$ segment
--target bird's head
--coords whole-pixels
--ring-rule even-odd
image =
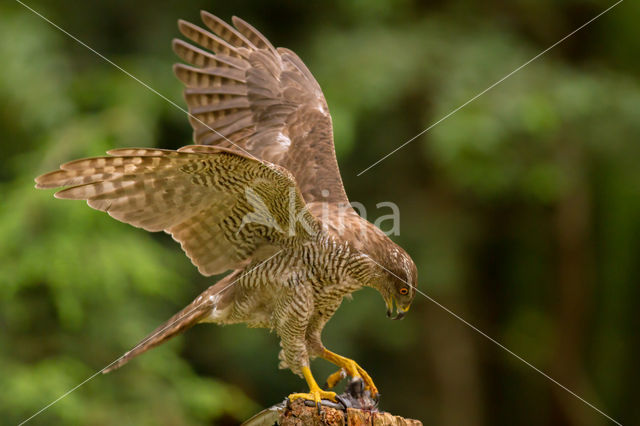
[[[402,319],[407,313],[416,294],[417,284],[417,269],[415,264],[409,255],[399,246],[395,246],[378,266],[380,271],[374,286],[381,294],[385,302],[387,309],[387,317],[394,319]]]

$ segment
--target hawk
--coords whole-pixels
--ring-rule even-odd
[[[372,396],[379,395],[373,380],[359,364],[324,347],[321,338],[322,329],[335,312],[345,296],[365,286],[378,290],[386,302],[388,317],[403,318],[416,293],[417,268],[408,254],[350,207],[341,179],[334,150],[331,115],[320,87],[299,57],[287,48],[275,48],[262,34],[240,18],[233,17],[233,26],[204,10],[200,15],[208,30],[180,20],[179,31],[194,44],[174,39],[173,50],[185,62],[174,65],[174,72],[184,85],[195,144],[176,150],[136,148],[110,150],[108,156],[71,161],[36,179],[36,188],[64,188],[55,194],[56,198],[86,200],[90,207],[106,212],[115,219],[149,231],[164,231],[172,235],[203,276],[231,271],[103,372],[114,370],[138,355],[162,343],[198,323],[237,324],[273,329],[280,338],[280,366],[306,379],[310,392],[290,394],[289,399],[304,398],[318,403],[323,399],[335,400],[336,393],[320,389],[310,370],[310,359],[322,357],[340,368],[326,380],[330,389],[346,375],[361,379]]]

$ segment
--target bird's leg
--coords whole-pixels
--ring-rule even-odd
[[[278,300],[274,315],[280,314],[284,319],[279,322],[277,330],[281,339],[282,355],[281,359],[287,367],[291,369],[294,373],[301,372],[309,387],[309,393],[293,393],[287,398],[292,401],[301,398],[315,402],[319,409],[321,400],[326,399],[336,402],[336,393],[322,390],[315,380],[309,367],[309,361],[307,345],[305,339],[305,333],[309,322],[309,318],[313,304],[313,291],[310,285],[305,285],[301,283],[293,283],[292,290],[282,294]],[[292,309],[291,305],[295,305],[296,309]]]
[[[327,379],[327,384],[329,388],[334,387],[342,378],[343,380],[345,374],[354,378],[361,378],[364,382],[365,388],[369,390],[372,397],[378,396],[378,391],[373,381],[367,372],[353,360],[339,355],[324,348],[320,356],[323,358],[336,365],[341,368],[337,372],[330,375]]]
[[[314,378],[309,368],[310,367],[303,366],[301,369],[304,377],[309,387],[309,393],[294,393],[288,396],[291,401],[302,398],[308,400],[314,401],[319,406],[321,399],[327,399],[336,402],[336,393],[331,391],[325,391],[320,388]]]

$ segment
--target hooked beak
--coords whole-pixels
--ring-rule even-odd
[[[403,307],[399,306],[397,302],[398,301],[391,297],[386,300],[387,311],[386,316],[394,320],[399,320],[403,319],[406,314],[409,310],[410,306]],[[396,315],[392,317],[394,304],[395,302]]]

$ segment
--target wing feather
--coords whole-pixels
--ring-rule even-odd
[[[219,68],[230,67],[240,69],[244,68],[244,63],[236,60],[232,57],[226,56],[224,54],[214,55],[202,49],[200,49],[183,41],[178,39],[174,39],[172,45],[174,52],[184,61],[201,68],[221,67]]]
[[[194,87],[198,88],[205,87],[219,87],[225,85],[234,85],[246,83],[244,71],[233,68],[225,67],[217,67],[202,69],[182,64],[177,64],[173,66],[176,75],[182,82],[190,87]]]
[[[193,110],[193,114],[200,114],[208,112],[220,111],[225,110],[247,109],[251,106],[249,100],[245,97],[233,97],[226,100],[219,100],[213,103],[209,102],[200,102],[200,106],[194,106]]]
[[[237,47],[244,48],[251,50],[255,50],[258,48],[250,42],[250,41],[234,28],[216,16],[206,11],[201,11],[201,18],[207,27],[229,43]]]
[[[203,275],[210,275],[241,267],[279,249],[290,248],[302,241],[309,240],[320,231],[320,225],[306,208],[293,176],[281,166],[265,163],[221,147],[193,145],[176,151],[138,148],[111,150],[110,156],[79,160],[63,164],[60,169],[36,178],[36,188],[67,187],[55,193],[57,198],[86,200],[90,207],[106,212],[116,219],[150,231],[164,230],[173,236]],[[292,218],[298,218],[302,214],[302,223],[290,223]],[[292,200],[295,211],[289,214]]]
[[[306,203],[321,201],[340,203],[348,202],[339,172],[334,150],[331,117],[320,87],[300,58],[288,49],[274,47],[264,36],[248,23],[237,17],[232,18],[233,26],[204,10],[200,16],[210,32],[184,21],[179,21],[179,28],[186,37],[212,54],[185,42],[174,41],[174,49],[180,58],[192,65],[178,65],[174,68],[178,77],[185,85],[185,98],[189,107],[195,142],[242,150],[252,156],[284,167],[294,174]],[[223,58],[231,59],[233,63],[222,66]]]
[[[237,28],[239,32],[245,36],[251,43],[259,49],[266,49],[270,50],[274,54],[276,54],[276,50],[272,44],[263,35],[247,22],[238,17],[234,16],[233,15],[232,20],[233,25]]]
[[[215,35],[195,25],[180,19],[178,25],[179,29],[184,36],[196,43],[213,52],[235,58],[239,59],[243,57],[242,53],[238,51],[235,47],[229,44]]]

